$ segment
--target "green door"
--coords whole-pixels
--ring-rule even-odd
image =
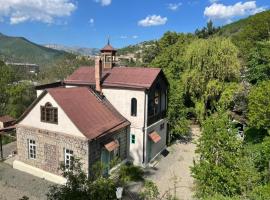
[[[101,157],[101,161],[104,166],[104,175],[108,175],[109,170],[110,158],[109,152],[104,148],[103,150],[102,148]]]

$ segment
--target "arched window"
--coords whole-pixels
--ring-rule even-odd
[[[136,98],[132,98],[131,101],[131,116],[137,116],[137,99]]]
[[[46,106],[41,106],[41,120],[42,122],[53,123],[58,123],[58,109],[54,107],[52,107],[52,104],[48,102],[44,105]]]
[[[48,102],[45,104],[45,107],[52,107],[52,104]]]

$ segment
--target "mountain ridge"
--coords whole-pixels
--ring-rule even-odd
[[[0,33],[0,59],[7,62],[21,62],[34,63],[42,66],[44,65],[48,65],[54,62],[59,59],[61,59],[67,56],[70,54],[66,52],[48,48],[41,45],[35,43],[29,40],[24,37],[9,36],[2,33]]]
[[[66,52],[75,54],[85,56],[93,56],[98,54],[100,50],[97,48],[92,48],[77,46],[69,46],[58,44],[44,44],[43,46],[57,50],[61,50]]]

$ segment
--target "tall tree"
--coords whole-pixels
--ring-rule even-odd
[[[6,114],[8,114],[16,118],[20,116],[34,100],[36,96],[36,92],[33,86],[28,83],[20,83],[18,84],[14,84],[7,87],[7,91],[6,91],[8,98],[5,108]]]
[[[237,136],[237,131],[233,127],[226,113],[217,113],[206,119],[203,125],[203,133],[198,143],[196,152],[200,155],[199,159],[194,165],[192,172],[193,176],[196,180],[196,195],[201,198],[218,194],[226,196],[242,195],[253,188],[257,183],[259,178],[256,174],[255,168],[249,158],[243,154],[241,141]]]
[[[14,71],[8,66],[6,66],[4,62],[0,61],[0,96],[0,115],[2,115],[6,114],[5,112],[5,108],[8,101],[7,87],[15,80],[14,75],[15,77]]]
[[[261,128],[270,130],[270,80],[266,81],[264,81],[253,87],[250,92],[249,96],[248,109],[248,113],[249,125],[255,127],[259,129]]]
[[[196,29],[195,34],[197,36],[200,38],[202,38],[206,39],[218,32],[220,29],[220,27],[215,27],[213,24],[212,20],[209,20],[206,25],[206,27],[204,27],[201,29]]]
[[[252,48],[248,58],[247,67],[247,76],[249,81],[254,84],[260,81],[266,80],[270,79],[270,40],[266,41],[256,43],[255,47]]]
[[[238,58],[238,49],[229,39],[217,37],[215,38],[211,38],[207,40],[200,39],[193,42],[189,45],[186,51],[184,59],[187,67],[191,70],[196,70],[203,75],[203,76],[207,81],[211,79],[217,79],[220,81],[232,81],[238,78],[240,74],[240,64]]]

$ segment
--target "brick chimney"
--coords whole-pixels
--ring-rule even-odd
[[[98,56],[96,56],[95,59],[95,77],[96,87],[96,91],[100,92],[101,94],[102,90],[101,86],[102,70],[102,62],[100,57]]]

